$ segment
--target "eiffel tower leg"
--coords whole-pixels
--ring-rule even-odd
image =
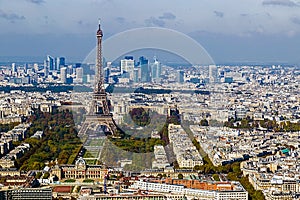
[[[114,121],[112,120],[109,124],[109,128],[113,136],[118,137],[119,137],[118,129]]]
[[[87,133],[88,128],[90,124],[90,123],[85,121],[82,125],[78,133],[79,136],[84,135]]]

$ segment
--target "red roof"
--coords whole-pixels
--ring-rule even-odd
[[[55,188],[54,186],[53,192],[64,193],[70,193],[72,189],[72,186],[56,186]]]

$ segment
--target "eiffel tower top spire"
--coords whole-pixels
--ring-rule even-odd
[[[98,20],[98,24],[97,37],[103,37],[103,33],[101,29],[100,17]]]
[[[99,18],[99,20],[98,29],[96,34],[97,38],[97,46],[96,61],[95,80],[94,93],[97,94],[105,93],[104,82],[102,64],[102,41],[103,33],[101,29],[100,20]]]

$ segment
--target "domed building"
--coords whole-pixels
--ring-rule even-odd
[[[76,160],[75,165],[65,164],[58,165],[58,164],[52,167],[51,171],[50,171],[52,176],[56,176],[60,179],[58,180],[67,179],[88,179],[99,180],[99,181],[103,180],[108,171],[108,170],[105,166],[101,165],[88,165],[83,158],[82,159],[81,157]]]

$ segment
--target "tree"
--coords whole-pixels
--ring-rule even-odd
[[[240,169],[240,162],[236,162],[232,164],[232,171],[237,174],[240,175],[242,174],[242,171]]]
[[[252,197],[252,199],[259,200],[265,200],[265,199],[264,195],[262,191],[255,191]]]
[[[45,172],[43,176],[43,179],[48,179],[50,175],[50,173],[49,172]]]
[[[193,169],[197,171],[204,171],[204,165],[199,166],[201,165],[195,165]]]
[[[200,121],[200,125],[203,126],[209,126],[209,124],[207,120],[208,119],[203,119]]]
[[[36,180],[37,179],[41,178],[42,174],[42,172],[37,172],[35,176]]]
[[[217,174],[213,174],[212,176],[215,181],[220,181],[219,175]]]
[[[224,126],[227,127],[234,128],[235,126],[234,125],[235,119],[233,118],[229,118],[227,122],[226,120],[224,123]]]
[[[183,179],[183,176],[180,172],[178,175],[178,179]]]
[[[45,165],[45,161],[54,160],[58,158],[59,162],[65,164],[72,158],[77,155],[80,148],[82,144],[80,140],[77,135],[77,132],[74,128],[74,123],[71,112],[67,111],[63,111],[52,113],[43,113],[37,110],[31,119],[32,126],[28,129],[28,138],[25,139],[24,143],[29,143],[31,147],[29,151],[24,154],[24,156],[16,160],[16,167],[26,171],[34,169],[39,170],[43,169]],[[42,139],[30,138],[37,130],[44,130],[45,135]],[[48,129],[50,124],[51,124],[52,129]]]
[[[145,109],[141,107],[139,108],[134,108],[130,111],[129,112],[130,115],[132,119],[135,123],[136,124],[140,126],[144,126],[149,125],[151,120],[149,114],[149,110],[145,110]]]
[[[244,129],[249,128],[250,128],[250,125],[248,119],[242,119],[241,121],[240,128]]]
[[[232,181],[237,181],[237,177],[236,177],[235,173],[231,172],[229,172],[227,176],[228,179]]]

